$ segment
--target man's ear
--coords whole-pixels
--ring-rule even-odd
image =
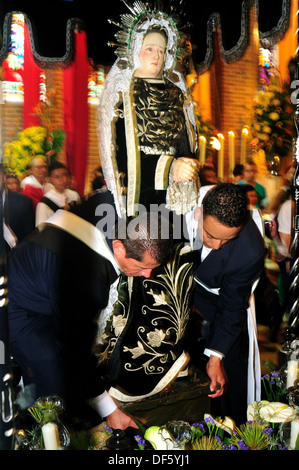
[[[202,215],[202,207],[196,207],[194,211],[194,219],[195,221],[199,221]]]
[[[113,251],[116,256],[126,256],[126,250],[124,245],[122,242],[122,241],[115,239],[117,240],[113,240],[112,243]]]

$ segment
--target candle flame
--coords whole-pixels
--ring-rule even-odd
[[[229,131],[228,134],[229,135],[233,137],[235,136],[235,135],[233,131]]]
[[[221,146],[221,144],[219,140],[217,138],[213,137],[210,139],[210,143],[213,148],[217,150],[220,150]]]

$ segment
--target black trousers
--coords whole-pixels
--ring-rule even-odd
[[[223,418],[228,415],[231,418],[239,425],[246,422],[247,418],[247,383],[249,343],[248,338],[247,323],[245,322],[242,332],[235,342],[230,352],[223,360],[223,365],[228,378],[228,382],[225,393],[220,397],[211,399],[210,409],[213,416]],[[185,346],[189,353],[191,358],[191,363],[198,367],[204,372],[206,371],[206,365],[209,359],[204,353],[207,339],[210,329],[209,324],[196,312],[192,312],[185,337]]]

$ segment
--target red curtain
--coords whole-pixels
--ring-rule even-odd
[[[42,69],[38,67],[34,60],[32,50],[30,39],[30,35],[26,23],[24,26],[24,73],[23,77],[24,87],[24,101],[23,116],[24,122],[23,124],[24,128],[32,126],[40,126],[41,122],[39,117],[33,115],[34,107],[37,106],[39,99],[39,94],[40,74]]]
[[[88,72],[89,66],[88,62],[86,34],[84,31],[78,32],[76,30],[74,42],[74,60],[70,66],[64,71],[64,127],[66,134],[66,156],[68,166],[77,184],[77,191],[83,195],[84,191],[87,161],[88,151]]]

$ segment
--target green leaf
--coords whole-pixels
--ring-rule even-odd
[[[264,364],[265,364],[265,366],[269,368],[271,372],[272,372],[276,371],[277,367],[278,366],[274,364],[271,360],[267,359]]]

